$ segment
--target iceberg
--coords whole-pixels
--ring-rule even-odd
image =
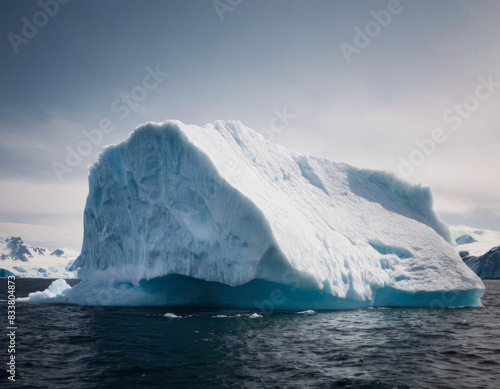
[[[63,293],[66,301],[73,304],[223,307],[275,310],[349,309],[376,306],[479,306],[484,289],[482,282],[463,262],[453,246],[450,232],[433,211],[431,189],[409,184],[391,173],[358,168],[317,156],[300,154],[265,140],[260,134],[236,121],[220,121],[201,127],[176,121],[147,123],[139,127],[122,143],[107,147],[89,170],[89,192],[84,213],[84,237],[82,251],[70,270],[77,270],[81,283]]]

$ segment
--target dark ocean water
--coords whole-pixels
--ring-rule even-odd
[[[151,308],[105,308],[17,303],[16,362],[16,383],[9,382],[4,370],[8,359],[6,335],[0,338],[0,388],[7,388],[329,388],[500,388],[500,281],[485,281],[486,291],[482,308],[432,309],[372,309],[326,312],[309,315],[286,312],[263,313],[263,318],[248,318],[252,311],[236,310],[206,310]],[[48,279],[18,279],[16,283],[16,297],[22,297],[33,291],[43,290],[51,283]],[[7,332],[6,279],[0,279],[1,330]],[[164,316],[168,311],[182,318],[169,318]]]

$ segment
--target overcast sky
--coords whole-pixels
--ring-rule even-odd
[[[25,240],[53,247],[65,246],[80,249],[83,230],[83,212],[87,190],[87,169],[105,145],[120,142],[142,122],[175,119],[200,126],[218,119],[236,119],[257,130],[268,128],[277,111],[291,116],[282,132],[272,132],[273,140],[287,147],[368,168],[391,170],[412,182],[433,188],[436,210],[445,222],[500,230],[500,130],[500,22],[500,1],[378,1],[218,0],[138,1],[59,0],[62,4],[49,0],[36,1],[0,0],[0,233],[22,236]],[[81,147],[82,160],[69,167],[66,161],[68,150],[75,150],[99,124],[112,128],[88,150]]]

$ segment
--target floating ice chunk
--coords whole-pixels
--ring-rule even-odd
[[[167,313],[163,315],[165,316],[164,317],[175,319],[178,318],[183,318],[179,316],[174,314],[175,313]]]
[[[49,287],[45,291],[30,293],[28,298],[18,299],[24,301],[35,303],[44,302],[52,302],[57,303],[62,302],[66,302],[67,300],[65,296],[68,291],[71,290],[71,286],[63,279],[58,279],[53,281]]]
[[[297,314],[308,315],[314,315],[317,313],[313,310],[307,310],[305,311],[297,312]]]

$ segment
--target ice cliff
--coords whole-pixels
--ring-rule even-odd
[[[437,217],[432,208],[432,197],[429,189],[408,184],[388,172],[365,170],[317,156],[299,154],[267,141],[262,136],[238,122],[216,122],[203,128],[173,120],[161,124],[149,123],[137,128],[123,143],[107,147],[90,169],[89,190],[84,216],[84,238],[82,252],[74,265],[83,281],[65,294],[64,301],[85,304],[137,305],[184,305],[249,307],[272,305],[274,309],[333,309],[383,305],[394,306],[479,305],[483,290],[482,282],[463,262],[451,244],[452,240],[449,230]]]

